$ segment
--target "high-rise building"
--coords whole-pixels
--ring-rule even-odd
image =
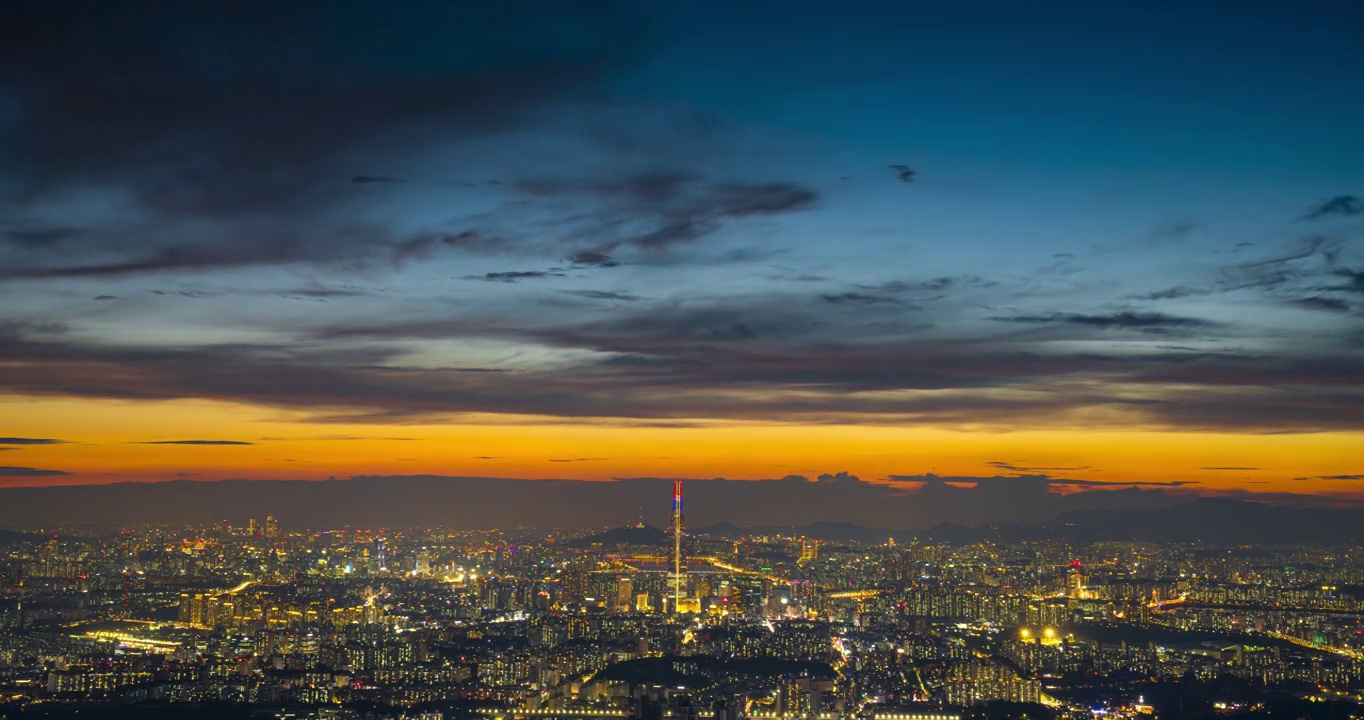
[[[672,599],[672,608],[674,613],[679,613],[681,602],[686,590],[686,574],[683,566],[682,555],[683,518],[683,503],[682,480],[675,480],[674,484],[672,529],[674,542],[673,569],[669,577],[669,582]]]
[[[1071,598],[1080,599],[1085,599],[1085,587],[1082,563],[1078,558],[1071,563],[1068,587],[1068,593]]]
[[[818,539],[810,539],[803,537],[801,539],[801,551],[798,564],[804,565],[817,560],[819,543]]]

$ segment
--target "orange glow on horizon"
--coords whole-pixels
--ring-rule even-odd
[[[133,402],[62,399],[7,398],[0,401],[5,416],[19,420],[7,434],[65,440],[62,444],[23,446],[4,452],[3,465],[64,471],[68,476],[4,478],[4,485],[94,484],[131,481],[246,479],[317,480],[365,475],[438,475],[605,480],[617,477],[672,477],[756,479],[846,471],[869,481],[888,481],[889,476],[931,473],[946,477],[1036,474],[1114,483],[1182,482],[1181,492],[1301,493],[1357,498],[1363,483],[1315,478],[1356,472],[1364,434],[1346,432],[1262,435],[1141,429],[1001,429],[968,431],[916,426],[714,423],[687,427],[553,422],[530,424],[519,418],[484,418],[460,424],[352,424],[307,422],[303,416],[273,409],[202,401]],[[159,441],[208,439],[244,442],[250,445],[148,444]]]

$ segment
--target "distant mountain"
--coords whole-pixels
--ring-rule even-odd
[[[1290,507],[1237,500],[1205,498],[1187,504],[1156,510],[1097,510],[1080,513],[1067,513],[1046,524],[1045,528],[1051,537],[1133,539],[1167,542],[1201,542],[1236,545],[1249,544],[1290,544],[1301,543],[1340,544],[1364,541],[1364,510],[1351,508],[1334,508]]]
[[[574,547],[584,548],[599,544],[604,547],[627,545],[668,545],[671,541],[671,535],[665,530],[650,525],[638,525],[635,526],[615,528],[604,532],[575,540],[568,544]]]
[[[951,545],[966,545],[981,541],[989,535],[992,528],[986,527],[977,528],[953,523],[940,523],[922,534],[921,538]]]
[[[1223,545],[1344,544],[1364,541],[1364,510],[1349,508],[1313,508],[1291,507],[1239,500],[1207,498],[1167,508],[1122,510],[1091,510],[1066,513],[1046,523],[997,523],[975,526],[944,522],[920,532],[891,530],[848,523],[819,522],[804,526],[777,527],[737,526],[727,523],[699,529],[694,532],[729,537],[766,534],[794,535],[838,542],[882,543],[891,536],[898,541],[917,540],[961,546],[984,541],[1013,542],[1056,539],[1080,542],[1108,539],[1177,543],[1194,542]]]
[[[692,534],[725,537],[779,533],[838,542],[884,543],[891,536],[899,543],[916,537],[958,545],[984,539],[1004,542],[1035,539],[1124,539],[1221,544],[1341,543],[1364,540],[1364,508],[1272,505],[1247,499],[1203,499],[1138,488],[1055,495],[1047,478],[979,478],[972,488],[934,480],[911,492],[899,486],[848,480],[814,482],[795,476],[773,480],[690,480],[687,487]],[[624,518],[642,517],[666,526],[673,483],[665,478],[638,478],[599,482],[442,476],[365,476],[312,482],[256,480],[129,482],[104,485],[0,487],[0,525],[9,529],[96,526],[112,528],[135,523],[240,524],[268,513],[293,528],[389,527],[446,527],[458,529],[561,530],[609,527]],[[620,528],[586,541],[607,544],[667,545],[666,529]]]
[[[780,526],[736,525],[727,521],[708,526],[690,529],[688,533],[735,539],[748,536],[767,535],[780,535],[838,542],[884,543],[890,536],[900,540],[916,538],[915,532],[866,526],[847,522],[818,521],[807,525]]]
[[[1082,542],[1097,540],[1132,540],[1171,543],[1201,543],[1227,545],[1344,544],[1364,541],[1364,510],[1349,508],[1315,508],[1292,507],[1229,499],[1205,498],[1167,508],[1126,510],[1094,510],[1066,513],[1046,523],[1004,523],[972,527],[947,523],[939,524],[920,536],[925,540],[960,545],[983,541],[1003,542],[1054,539]]]
[[[728,521],[724,521],[712,525],[688,530],[689,533],[697,535],[708,535],[727,538],[750,534],[746,530]]]

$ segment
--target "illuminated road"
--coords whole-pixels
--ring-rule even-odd
[[[738,574],[760,577],[775,582],[789,584],[792,580],[774,574],[740,567],[726,562],[712,556],[691,556],[688,561],[703,562],[725,571]],[[672,558],[667,556],[639,555],[632,556],[610,555],[608,558],[633,571],[641,571],[640,568],[629,563],[645,563],[666,564],[671,563]],[[858,589],[854,590],[841,590],[829,593],[827,597],[831,599],[849,599],[862,600],[877,596],[884,591],[875,589]]]
[[[247,580],[230,589],[217,593],[217,596],[230,595],[235,594],[251,586],[259,583],[261,581],[255,580]]]
[[[832,592],[827,594],[828,599],[853,599],[862,600],[877,596],[883,591],[871,589],[869,590],[848,590]]]
[[[603,718],[626,717],[632,713],[627,709],[593,710],[526,710],[520,709],[508,710],[479,709],[478,714],[502,718],[558,717],[569,718]],[[960,715],[951,713],[885,713],[877,712],[872,715],[873,720],[960,720]],[[811,717],[805,713],[785,713],[749,712],[745,717],[763,720],[786,720]],[[818,715],[819,720],[836,720],[840,717],[839,713],[825,712]],[[712,712],[702,709],[696,717],[707,718],[714,717]],[[674,717],[673,713],[665,712],[662,717]]]
[[[1296,645],[1307,648],[1335,654],[1358,660],[1364,660],[1364,652],[1352,650],[1344,648],[1337,648],[1325,645],[1321,645],[1288,635],[1272,631],[1265,631],[1265,634],[1271,637],[1290,642]]]
[[[791,582],[790,580],[773,574],[747,569],[730,564],[710,556],[692,556],[687,558],[687,561],[703,562],[729,572],[760,577],[776,582],[785,583]],[[672,558],[668,556],[650,556],[639,555],[635,556],[608,556],[609,559],[619,562],[632,570],[639,571],[640,569],[629,564],[629,562],[666,564],[671,563]]]

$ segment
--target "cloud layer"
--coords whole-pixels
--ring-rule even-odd
[[[370,3],[245,0],[223,8],[153,2],[71,4],[18,0],[0,31],[0,167],[0,395],[6,402],[214,400],[305,424],[589,423],[666,428],[719,424],[894,426],[973,431],[1125,429],[1139,432],[1364,433],[1364,214],[1351,177],[1259,169],[1233,188],[1210,181],[1179,147],[1180,138],[1202,138],[1210,158],[1228,138],[1190,126],[1161,139],[1083,114],[1083,133],[1049,121],[1030,128],[1022,106],[1015,137],[957,111],[935,135],[935,112],[960,106],[961,87],[986,87],[993,76],[946,83],[936,106],[889,111],[890,98],[921,96],[880,87],[856,58],[879,67],[919,47],[897,35],[889,46],[804,37],[788,26],[769,28],[794,55],[726,43],[640,3],[420,4],[386,9]],[[138,433],[147,445],[237,446],[260,434],[231,427],[183,431],[174,426]],[[56,454],[59,431],[14,426],[0,443],[8,458]],[[1013,463],[1006,451],[979,459],[1023,485],[1090,467]],[[811,41],[838,61],[813,74],[799,62]],[[1070,117],[1051,97],[1027,105],[1039,118]],[[63,471],[13,466],[6,477],[49,477]],[[922,493],[951,494],[956,486],[921,477]],[[1089,482],[1045,480],[1046,487],[1092,492]],[[916,118],[912,130],[882,127],[889,116]],[[1162,107],[1139,93],[1113,106]],[[1126,148],[1167,149],[1163,165]],[[944,78],[977,61],[937,62]],[[1224,167],[1269,161],[1232,152]],[[1264,54],[1214,53],[1251,64]]]

